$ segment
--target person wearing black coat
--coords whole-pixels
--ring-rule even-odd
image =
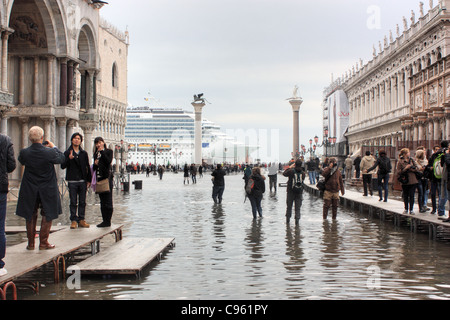
[[[16,161],[15,161],[13,145],[10,138],[6,135],[0,134],[0,277],[7,274],[5,267],[5,262],[2,260],[5,258],[6,250],[6,237],[5,230],[7,207],[7,194],[9,190],[8,174],[14,171],[16,167]]]
[[[252,169],[252,173],[249,179],[249,183],[253,180],[253,185],[251,191],[248,195],[252,208],[253,219],[257,219],[257,212],[261,218],[262,216],[262,210],[261,203],[263,196],[265,192],[265,177],[261,175],[261,171],[259,167],[255,167]]]
[[[97,137],[94,141],[95,146],[94,157],[93,155],[94,162],[93,169],[96,175],[96,179],[97,183],[102,180],[109,179],[109,192],[99,193],[100,200],[102,219],[103,219],[102,223],[101,223],[96,226],[100,228],[105,227],[111,227],[111,220],[113,213],[113,198],[112,200],[113,181],[110,175],[111,169],[111,165],[113,158],[113,151],[107,148],[104,141],[102,137]]]
[[[293,187],[295,179],[300,178],[302,182],[305,180],[306,175],[305,171],[303,167],[303,163],[301,159],[297,159],[294,163],[289,166],[289,168],[284,171],[283,176],[288,177],[289,179],[287,185],[287,200],[286,219],[286,223],[289,223],[292,215],[292,208],[295,203],[295,221],[298,225],[301,216],[300,211],[302,205],[303,195],[303,191],[298,193],[294,192]]]
[[[55,168],[55,164],[62,164],[65,160],[64,154],[56,148],[52,142],[48,141],[43,146],[44,134],[43,128],[34,126],[29,131],[29,139],[33,144],[29,147],[21,150],[19,154],[18,160],[25,168],[21,183],[16,211],[16,215],[26,219],[26,223],[28,243],[27,250],[34,250],[34,243],[36,231],[36,224],[38,216],[38,209],[41,208],[42,219],[40,233],[40,250],[52,249],[56,247],[49,243],[48,240],[53,220],[57,219],[62,212],[60,197]]]
[[[388,202],[388,192],[389,174],[391,173],[392,167],[391,162],[389,156],[388,158],[385,150],[381,150],[377,159],[376,163],[372,167],[367,170],[368,173],[378,167],[377,175],[378,179],[379,201]],[[383,196],[382,192],[384,188],[384,201]]]
[[[67,151],[65,151],[65,162],[61,166],[62,169],[66,169],[66,180],[68,184],[70,203],[70,211],[71,229],[74,229],[78,227],[89,228],[89,224],[86,223],[85,218],[86,197],[86,193],[91,183],[92,177],[90,166],[88,153],[81,148],[81,144],[83,140],[81,133],[74,133],[71,138],[71,144]],[[77,214],[77,208],[78,210],[78,217]]]
[[[355,159],[353,165],[355,166],[356,178],[357,179],[361,178],[360,177],[360,166],[362,159],[360,155],[358,155]]]
[[[225,188],[225,181],[224,176],[226,175],[226,171],[224,170],[223,169],[221,164],[217,164],[217,168],[212,172],[211,177],[212,175],[213,189],[212,196],[214,203],[218,203],[221,204],[223,199],[223,195]]]

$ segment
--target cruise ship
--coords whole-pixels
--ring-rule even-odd
[[[194,112],[184,110],[180,108],[161,108],[145,106],[141,107],[127,107],[127,125],[125,129],[125,139],[129,146],[128,163],[139,164],[174,165],[183,166],[194,162],[194,140],[195,116]],[[221,131],[221,127],[213,122],[202,118],[202,150],[203,162],[207,164],[224,163],[238,163],[251,162],[249,155],[258,148],[254,146],[245,145]]]

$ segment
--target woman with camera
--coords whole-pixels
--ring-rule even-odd
[[[101,207],[101,211],[103,222],[97,225],[99,228],[111,226],[111,220],[113,212],[113,200],[112,198],[113,182],[110,176],[111,169],[111,165],[113,158],[113,151],[107,148],[102,137],[97,137],[94,141],[95,146],[94,157],[93,155],[94,162],[93,169],[96,175],[96,193],[99,194]]]
[[[337,217],[338,206],[340,199],[339,193],[340,191],[342,196],[345,195],[345,188],[342,176],[340,172],[338,167],[336,158],[328,158],[328,166],[323,170],[322,175],[325,179],[325,189],[323,197],[324,202],[323,207],[323,219],[327,219],[330,206],[332,210],[332,218],[334,221]]]
[[[399,160],[397,166],[397,173],[399,182],[402,184],[403,195],[404,205],[405,210],[404,210],[403,214],[408,214],[414,215],[414,201],[415,191],[417,187],[418,181],[416,174],[418,171],[418,166],[415,160],[410,157],[410,150],[407,148],[405,148],[400,151],[399,156]]]

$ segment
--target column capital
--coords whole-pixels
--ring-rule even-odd
[[[68,125],[67,124],[67,118],[63,118],[65,117],[61,118],[56,118],[56,120],[58,124],[60,127]]]
[[[300,107],[303,102],[303,100],[301,99],[297,99],[291,98],[293,99],[288,99],[288,100],[292,107],[293,111],[299,111],[300,109]]]
[[[204,102],[200,102],[198,103],[194,102],[190,104],[193,106],[196,113],[201,113],[203,108],[206,104]]]

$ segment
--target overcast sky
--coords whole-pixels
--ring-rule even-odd
[[[106,0],[110,3],[101,9],[101,16],[122,30],[128,29],[130,36],[128,63],[128,102],[134,106],[146,105],[144,99],[150,90],[151,95],[159,99],[159,105],[166,107],[180,107],[186,110],[192,110],[193,94],[203,93],[210,103],[204,109],[204,117],[221,125],[223,130],[250,129],[280,130],[280,161],[288,161],[292,150],[292,110],[286,99],[292,96],[294,86],[298,84],[300,96],[304,99],[300,114],[300,143],[307,145],[309,139],[322,133],[322,111],[323,89],[329,85],[333,73],[335,79],[350,69],[362,58],[365,64],[372,59],[372,46],[383,40],[391,29],[395,36],[397,23],[403,31],[402,17],[406,16],[409,26],[412,9],[419,18],[419,1],[411,0],[245,0]],[[425,14],[429,8],[429,1],[424,1]]]

